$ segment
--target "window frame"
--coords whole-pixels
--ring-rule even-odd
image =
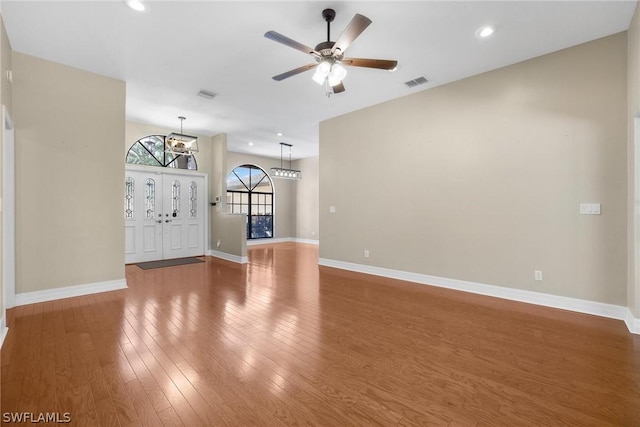
[[[247,215],[247,240],[263,239],[274,238],[274,187],[271,178],[267,172],[259,166],[250,164],[243,164],[233,168],[227,176],[227,188],[232,174],[241,183],[244,189],[227,189],[227,202],[226,204],[228,213],[242,213]],[[254,220],[259,218],[265,218],[268,223],[264,232],[271,234],[266,236],[262,235],[254,237],[255,232],[254,228],[256,225]],[[239,176],[236,170],[242,168],[249,169],[249,185]],[[253,183],[252,180],[254,169],[264,175],[257,182]],[[265,181],[269,183],[270,191],[253,190],[260,187]],[[264,202],[260,204],[261,196],[264,196]],[[254,213],[254,207],[257,207],[258,213]],[[257,195],[257,202],[254,201],[254,195]],[[235,201],[236,197],[240,198],[238,202]],[[246,194],[246,201],[242,198]],[[262,206],[263,213],[259,213]],[[231,201],[229,201],[229,195],[231,195]]]

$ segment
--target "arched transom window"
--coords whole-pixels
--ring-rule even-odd
[[[125,159],[127,164],[133,164],[194,170],[197,170],[197,164],[194,154],[185,155],[181,155],[165,151],[165,141],[166,137],[163,135],[150,135],[136,141],[130,148]]]

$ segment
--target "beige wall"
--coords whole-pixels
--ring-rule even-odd
[[[295,237],[300,239],[319,240],[319,157],[313,157],[298,160],[293,162],[293,168],[302,171],[302,180],[296,181],[295,196],[296,228],[295,233]]]
[[[12,57],[14,76],[13,93],[14,123],[16,127],[16,187],[17,293],[124,279],[124,223],[122,211],[124,164],[121,144],[125,136],[125,84],[126,83],[15,52]]]
[[[640,133],[640,127],[636,130],[635,121],[640,119],[640,9],[637,7],[628,31],[627,56],[628,64],[627,80],[628,108],[628,145],[627,156],[628,178],[628,208],[627,223],[628,249],[627,258],[628,262],[627,269],[627,298],[629,308],[636,317],[640,317],[640,273],[637,258],[640,242],[640,200],[639,172],[638,167],[640,163],[640,140],[636,141],[636,132]]]
[[[326,121],[320,124],[320,254],[323,258],[610,303],[625,305],[627,297],[626,194],[626,33],[622,33],[392,101]],[[580,202],[601,202],[602,214],[590,216],[578,214]],[[534,281],[534,270],[543,270],[544,281]],[[337,172],[349,170],[349,181]],[[363,258],[363,249],[370,249],[370,258]],[[336,213],[328,214],[330,205],[336,206]]]
[[[295,236],[296,228],[295,195],[296,181],[294,180],[272,178],[274,190],[274,213],[275,217],[274,230],[274,238],[289,238]],[[252,164],[260,167],[270,175],[270,167],[280,167],[280,159],[276,159],[233,152],[227,152],[227,174],[231,172],[235,167],[245,164]]]

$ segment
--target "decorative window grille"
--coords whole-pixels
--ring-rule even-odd
[[[273,204],[274,200],[272,183],[268,175],[264,170],[257,166],[245,164],[234,169],[227,177],[227,213],[247,214],[247,239],[273,238]]]
[[[133,164],[193,170],[197,170],[197,165],[195,155],[179,155],[165,152],[165,141],[166,137],[163,135],[149,135],[135,142],[128,151],[126,158],[126,164]]]
[[[191,181],[189,185],[189,217],[192,218],[196,218],[197,216],[197,184],[193,181]]]
[[[134,179],[128,176],[125,180],[125,190],[124,209],[125,219],[133,219],[135,198],[134,191],[135,187],[134,186]]]
[[[154,219],[155,213],[155,181],[149,177],[145,182],[145,219]]]

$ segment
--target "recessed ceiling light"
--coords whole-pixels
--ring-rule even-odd
[[[146,4],[141,0],[124,0],[127,6],[132,9],[136,11],[141,12],[145,11],[147,8]]]
[[[254,144],[254,143],[250,141],[249,143],[248,141],[248,145],[250,146],[253,146]]]
[[[489,25],[480,28],[476,33],[477,37],[482,38],[486,38],[490,36],[495,32],[495,28]]]
[[[276,135],[280,137],[281,136],[283,136],[283,133],[282,132],[278,132]]]

